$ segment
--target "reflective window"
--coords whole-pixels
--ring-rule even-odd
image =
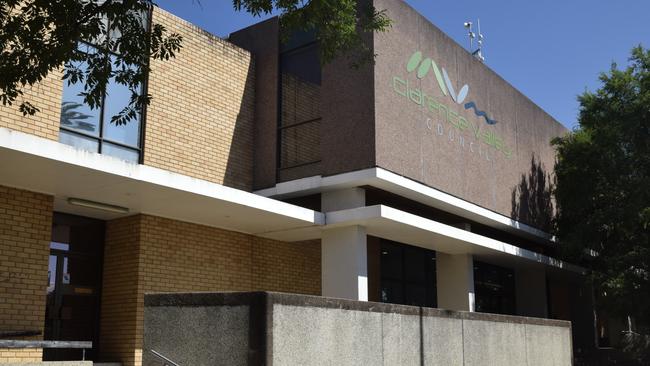
[[[103,100],[99,108],[91,109],[84,101],[82,94],[84,90],[84,83],[69,84],[65,81],[61,109],[59,142],[71,145],[83,150],[105,154],[130,162],[138,163],[141,155],[142,113],[138,113],[137,117],[131,120],[125,125],[117,125],[111,122],[111,118],[119,113],[131,103],[131,91],[125,86],[116,82],[113,77],[108,82]],[[82,51],[90,53],[99,52],[108,52],[114,66],[119,59],[119,45],[114,43],[115,36],[119,34],[119,30],[111,30],[110,42],[106,37],[95,39],[93,44],[81,43],[79,47]],[[87,64],[83,63],[72,65],[83,71],[87,68]],[[143,29],[146,29],[148,16],[142,16]],[[140,93],[144,92],[141,85]],[[110,46],[111,51],[107,51]]]
[[[481,262],[475,261],[474,266],[475,298],[475,311],[480,312],[514,315],[516,311],[515,302],[515,292],[514,271],[510,269],[497,266]]]
[[[84,103],[84,99],[80,94],[84,91],[84,87],[82,83],[77,83],[69,85],[65,83],[63,91],[63,96],[61,108],[61,115],[60,119],[61,127],[70,132],[78,132],[79,134],[94,137],[98,137],[100,133],[99,125],[101,109],[92,109]],[[73,66],[83,70],[87,68],[87,63],[80,63]],[[72,140],[61,141],[61,142],[77,146]],[[79,147],[88,150],[87,146],[81,146]]]
[[[380,258],[381,278],[380,284],[381,290],[381,301],[384,302],[418,306],[437,307],[436,266],[436,256],[434,251],[392,242],[382,241]]]
[[[56,286],[57,270],[57,256],[53,255],[49,255],[48,271],[47,294],[48,295],[49,295],[54,292]]]

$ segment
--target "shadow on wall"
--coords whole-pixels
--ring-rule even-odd
[[[240,101],[239,109],[233,130],[223,180],[223,185],[240,189],[247,191],[251,191],[253,187],[253,168],[255,101],[254,68],[253,62],[251,61],[248,68],[244,89],[240,95],[232,91],[235,95],[229,96],[234,101]]]
[[[511,217],[516,220],[535,227],[546,232],[551,232],[554,209],[552,198],[552,192],[554,183],[552,179],[551,174],[546,172],[544,165],[532,155],[529,173],[521,175],[520,183],[513,187],[511,195],[511,204],[512,206]]]

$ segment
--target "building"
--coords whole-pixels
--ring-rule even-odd
[[[142,360],[142,300],[145,292],[268,290],[463,310],[572,320],[576,353],[595,347],[592,293],[580,267],[558,260],[558,245],[548,233],[552,205],[548,185],[555,155],[548,141],[566,132],[564,127],[401,0],[375,0],[376,8],[386,9],[395,23],[389,33],[369,35],[367,41],[377,55],[376,63],[354,71],[343,58],[320,68],[317,45],[309,35],[300,35],[281,45],[277,18],[237,31],[224,41],[160,9],[153,11],[153,20],[184,36],[183,50],[171,62],[154,62],[145,89],[155,97],[138,120],[122,128],[111,125],[107,118],[125,104],[124,91],[111,84],[101,110],[91,110],[79,102],[75,86],[64,85],[56,72],[26,94],[42,110],[35,117],[23,117],[15,108],[0,107],[0,331],[41,333],[33,338],[93,340],[92,358],[139,366]],[[34,360],[77,357],[70,352],[0,350],[0,360]]]

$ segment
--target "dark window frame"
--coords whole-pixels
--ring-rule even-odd
[[[106,93],[103,94],[100,105],[98,109],[99,113],[98,118],[99,131],[97,136],[80,131],[80,130],[64,126],[59,121],[59,129],[71,134],[81,137],[95,140],[98,144],[97,153],[102,154],[102,150],[105,143],[111,144],[137,153],[138,157],[137,164],[144,164],[144,149],[146,125],[147,105],[143,106],[140,112],[140,117],[137,121],[139,124],[138,139],[138,146],[136,147],[104,137],[104,114],[106,102]],[[81,41],[78,43],[86,45],[95,49],[99,52],[105,53],[111,56],[120,57],[119,53],[111,50],[105,45],[100,45],[85,41]],[[152,10],[149,10],[146,15],[146,31],[151,33],[152,21]],[[148,74],[140,87],[141,96],[148,94]],[[106,42],[110,41],[110,25],[107,20],[107,28],[109,31],[106,37]],[[63,88],[68,86],[64,83]],[[135,121],[130,121],[127,123],[132,123]]]
[[[283,132],[286,130],[322,120],[322,116],[304,121],[296,122],[289,125],[283,125],[282,114],[282,90],[283,86],[282,83],[283,57],[289,55],[301,52],[310,47],[318,46],[318,40],[314,39],[286,49],[280,44],[280,51],[278,55],[278,67],[277,90],[277,117],[276,140],[276,180],[280,179],[278,174],[282,171],[315,164],[322,162],[322,157],[316,160],[285,166],[282,165],[282,140]],[[290,45],[291,41],[288,42]]]

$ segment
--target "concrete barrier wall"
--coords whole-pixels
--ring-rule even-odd
[[[161,365],[160,358],[152,354],[152,350],[181,365],[414,365],[476,365],[521,366],[572,365],[571,331],[569,322],[542,319],[462,312],[406,306],[273,293],[216,293],[212,294],[178,294],[146,295],[145,303],[144,365]]]
[[[10,362],[8,363],[0,362],[1,366],[93,366],[93,361],[46,361],[44,362]]]

